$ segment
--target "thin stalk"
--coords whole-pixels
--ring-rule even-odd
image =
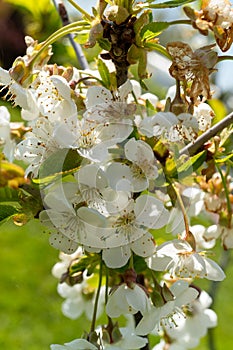
[[[73,0],[68,0],[68,2],[74,6],[81,14],[83,14],[88,21],[91,22],[95,19],[82,8]]]
[[[105,266],[106,277],[105,290],[105,305],[107,304],[108,298],[108,294],[109,278],[109,270],[107,266]]]
[[[42,46],[35,56],[33,58],[30,63],[30,65],[33,65],[37,58],[38,58],[45,48],[52,44],[57,40],[73,32],[75,32],[79,29],[84,29],[84,28],[83,24],[80,25],[81,22],[79,21],[72,23],[65,26],[61,28],[54,33],[44,41]],[[87,24],[86,22],[82,22],[84,23]]]
[[[218,56],[218,62],[217,60],[218,63],[223,61],[226,60],[233,60],[233,56],[229,55],[225,55],[221,56]]]
[[[179,205],[182,212],[183,217],[184,221],[185,229],[186,234],[184,238],[186,240],[188,239],[190,235],[189,230],[189,222],[188,218],[183,201],[179,191],[173,182],[171,185],[173,188],[176,194]]]
[[[176,20],[168,22],[166,22],[170,25],[184,24],[191,25],[191,23],[192,25],[191,20],[179,19],[181,20]]]
[[[224,176],[220,167],[216,162],[215,165],[217,169],[220,174],[222,181],[223,186],[226,196],[227,205],[227,209],[228,215],[227,214],[228,222],[228,228],[231,228],[232,210],[232,208],[230,199],[229,195],[230,195],[227,185],[225,176]]]
[[[206,142],[212,137],[214,136],[225,128],[229,126],[233,123],[233,112],[229,113],[226,117],[216,124],[209,129],[196,139],[195,142],[188,145],[181,149],[179,153],[180,155],[185,154],[187,154],[191,156],[196,154],[197,152],[204,144]]]
[[[134,269],[134,262],[133,255],[132,253],[129,261],[129,269]]]
[[[100,256],[101,261],[100,259],[99,276],[99,280],[96,295],[94,306],[92,319],[90,333],[94,332],[95,330],[95,326],[97,314],[98,306],[99,297],[102,283],[103,267],[103,263],[102,256]]]
[[[90,68],[89,67],[88,63],[81,47],[78,43],[75,42],[73,34],[69,33],[68,36],[70,42],[73,48],[76,55],[78,61],[82,70]],[[59,14],[62,21],[63,26],[65,26],[69,24],[69,19],[67,11],[62,1],[53,0],[54,5],[56,8]]]

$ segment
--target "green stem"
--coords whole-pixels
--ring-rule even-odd
[[[68,0],[68,2],[74,6],[81,14],[83,14],[88,21],[91,22],[95,19],[82,8],[73,0]]]
[[[219,56],[218,59],[217,63],[218,61],[218,63],[223,61],[226,60],[233,60],[233,56],[229,55],[222,55],[224,56]]]
[[[173,182],[171,185],[173,188],[176,194],[179,205],[182,212],[183,217],[184,221],[185,229],[186,234],[184,238],[186,240],[188,239],[190,235],[189,230],[189,222],[185,207],[181,196],[179,191]]]
[[[57,40],[73,32],[75,32],[79,29],[84,29],[84,26],[90,26],[84,21],[78,21],[73,23],[72,23],[65,26],[61,28],[54,33],[50,36],[44,41],[42,46],[35,56],[33,58],[30,63],[30,65],[33,65],[34,63],[43,51],[47,47],[53,43]]]
[[[108,294],[109,278],[109,270],[107,266],[105,266],[106,276],[105,292],[105,305],[107,304],[108,298]]]
[[[129,269],[134,269],[134,262],[133,255],[132,253],[129,261]]]
[[[175,20],[167,23],[170,25],[184,24],[191,25],[192,24],[191,20],[185,20],[179,19],[181,20]]]
[[[100,256],[101,261],[100,259],[99,276],[99,281],[97,289],[95,301],[94,305],[92,321],[91,326],[90,333],[94,332],[95,330],[95,326],[97,314],[98,306],[99,297],[102,283],[103,267],[103,263],[102,256]]]
[[[74,40],[74,34],[70,33],[69,32],[68,37],[70,42],[73,48],[80,66],[82,70],[88,69],[89,67],[88,63],[80,45]],[[70,24],[69,17],[66,8],[63,3],[64,2],[60,2],[57,0],[53,0],[54,5],[58,12],[62,22],[63,27],[69,24]]]
[[[231,202],[230,199],[229,195],[230,195],[227,185],[225,176],[224,176],[220,167],[216,162],[215,165],[217,169],[220,174],[222,181],[223,187],[225,192],[227,204],[227,208],[228,216],[227,214],[228,222],[228,228],[231,228],[232,210]]]

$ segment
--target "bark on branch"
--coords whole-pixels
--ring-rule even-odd
[[[233,112],[232,112],[228,115],[222,120],[213,126],[196,139],[195,142],[186,146],[182,149],[179,151],[180,155],[185,154],[192,156],[197,153],[197,152],[204,144],[206,142],[212,137],[214,136],[225,128],[229,126],[233,123]]]

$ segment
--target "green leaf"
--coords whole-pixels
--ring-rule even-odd
[[[169,27],[169,23],[167,22],[153,22],[145,25],[142,29],[140,33],[140,35],[143,41],[146,40],[150,40],[159,35],[161,32]]]
[[[89,254],[91,255],[87,255],[81,258],[76,262],[72,263],[70,267],[69,268],[69,275],[71,276],[79,272],[82,272],[87,269],[92,269],[92,272],[94,272],[94,270],[97,264],[99,264],[100,259],[98,254]]]
[[[166,48],[159,44],[155,42],[149,41],[144,43],[144,47],[150,50],[152,50],[156,51],[164,56],[170,60],[171,60],[171,57],[167,51]]]
[[[177,175],[177,165],[174,159],[172,158],[168,158],[166,159],[165,168],[165,174],[169,176],[170,177],[175,177],[176,179]]]
[[[10,205],[0,205],[0,223],[2,223],[8,220],[9,219],[18,212],[16,208]]]
[[[99,72],[104,86],[109,89],[111,84],[110,78],[110,74],[107,66],[103,61],[102,59],[98,59],[97,62],[97,67]]]
[[[226,107],[223,102],[217,99],[212,99],[207,101],[209,102],[208,103],[213,110],[215,114],[214,119],[213,117],[212,125],[216,124],[217,123],[221,120],[227,115],[227,111]]]
[[[225,163],[229,160],[232,160],[233,162],[233,154],[229,154],[229,155],[222,158],[216,159],[215,162],[218,163]]]
[[[147,269],[147,265],[144,258],[140,257],[141,256],[134,255],[134,268],[137,274],[141,273]]]
[[[1,188],[0,189],[0,203],[5,202],[18,202],[19,200],[18,191],[15,189],[8,187],[3,187]]]
[[[97,41],[99,45],[103,50],[110,51],[111,49],[111,44],[108,39],[104,38],[100,38],[102,39],[98,39]]]
[[[193,172],[197,170],[203,163],[206,159],[207,151],[204,150],[191,157],[187,160],[186,161],[182,161],[182,165],[178,167],[177,172],[178,170],[178,175],[179,179],[181,179],[188,176],[189,175]]]
[[[169,1],[162,3],[151,5],[149,4],[145,7],[153,9],[158,9],[169,8],[173,8],[181,6],[185,4],[186,4],[196,1],[194,0],[172,0],[174,1]],[[146,5],[146,3],[144,4]]]
[[[78,169],[81,164],[83,158],[80,156],[76,150],[65,149],[61,149],[56,152],[46,159],[41,166],[38,179],[33,179],[34,183],[40,184],[44,184],[50,182],[57,177],[65,175],[73,172]]]

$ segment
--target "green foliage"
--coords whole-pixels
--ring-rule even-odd
[[[75,171],[79,168],[83,158],[80,156],[76,150],[62,149],[57,151],[45,160],[40,168],[39,176],[37,179],[33,179],[33,182],[37,184],[45,184],[49,183],[54,180],[58,177],[71,173]]]
[[[116,76],[115,72],[110,72],[107,66],[102,59],[98,59],[97,62],[97,67],[101,77],[103,86],[104,86],[111,91],[115,91],[117,86],[117,83]]]
[[[19,198],[18,191],[15,189],[11,188],[7,186],[5,187],[0,188],[0,203],[2,204],[4,202],[18,202]]]
[[[0,225],[11,218],[13,216],[18,213],[19,205],[19,200],[18,191],[7,186],[5,187],[0,188]]]
[[[153,22],[145,25],[140,32],[140,35],[143,41],[151,40],[152,39],[156,36],[158,36],[161,32],[169,27],[169,23],[167,22]]]
[[[98,265],[100,261],[100,257],[96,254],[89,254],[79,259],[78,259],[76,263],[75,260],[69,268],[69,275],[72,276],[80,272],[82,272],[86,269],[88,271],[88,275],[91,275],[94,271],[96,267],[96,265]]]
[[[146,2],[149,3],[149,5],[145,7],[148,7],[152,9],[158,9],[169,8],[173,8],[181,6],[195,1],[196,0],[180,0],[166,1],[162,3],[156,4],[150,4],[151,3],[155,1],[155,0],[150,0]]]
[[[191,157],[180,165],[177,170],[179,180],[186,177],[199,169],[202,165],[206,159],[207,153],[208,152],[204,150]]]
[[[7,220],[9,220],[12,216],[18,212],[18,211],[15,207],[8,205],[4,205],[0,204],[0,224]]]

